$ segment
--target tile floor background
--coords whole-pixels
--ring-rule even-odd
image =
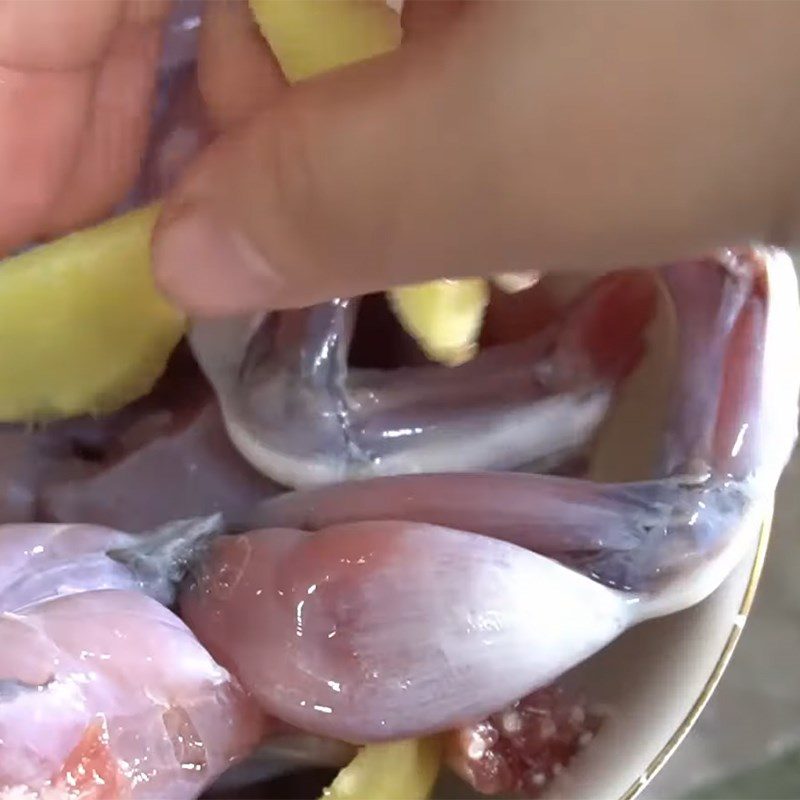
[[[718,689],[695,728],[672,759],[648,789],[644,800],[671,800],[688,796],[702,800],[786,800],[800,798],[800,452],[796,452],[779,489],[770,547],[756,602],[734,657]]]

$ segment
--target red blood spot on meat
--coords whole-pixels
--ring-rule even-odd
[[[602,716],[598,711],[590,709],[582,699],[570,696],[560,687],[554,686],[539,690],[484,720],[451,732],[447,744],[448,765],[463,779],[481,793],[494,794],[520,792],[530,797],[537,797],[548,784],[566,768],[577,753],[590,742],[602,723]]]
[[[52,788],[67,800],[128,800],[131,796],[131,784],[122,772],[109,747],[107,731],[104,720],[99,719],[88,726],[80,741],[67,758],[60,771],[52,780]]]

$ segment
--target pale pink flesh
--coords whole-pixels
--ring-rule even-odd
[[[93,475],[49,483],[41,492],[41,512],[45,519],[58,521],[77,520],[124,527],[129,530],[143,530],[176,518],[217,513],[237,518],[257,502],[275,494],[279,488],[259,474],[244,461],[230,444],[217,407],[207,400],[182,427],[155,437],[120,460]]]
[[[700,570],[742,539],[736,535],[762,500],[768,500],[795,441],[799,359],[783,333],[798,327],[797,290],[790,262],[777,252],[744,257],[745,273],[736,278],[712,262],[678,265],[665,270],[681,322],[683,358],[660,474],[674,476],[640,483],[605,485],[554,477],[505,474],[410,476],[379,479],[281,496],[264,504],[244,525],[252,527],[296,527],[313,530],[347,522],[375,519],[400,519],[428,522],[496,537],[552,556],[611,585],[651,593],[678,575]]]
[[[499,541],[427,525],[386,521],[333,527],[315,534],[289,530],[270,530],[216,540],[203,573],[181,599],[181,614],[214,656],[235,673],[269,713],[308,731],[356,742],[397,738],[450,727],[489,712],[547,682],[618,635],[628,623],[629,613],[624,597],[541,556]]]
[[[125,565],[108,558],[107,551],[119,548],[130,547],[133,537],[112,529],[89,525],[47,525],[31,523],[12,525],[0,525],[0,612],[13,611],[55,597],[93,589],[137,589],[136,578]]]
[[[48,787],[59,771],[98,757],[97,747],[107,754],[100,761],[122,780],[130,798],[195,797],[202,788],[259,742],[268,725],[236,681],[212,659],[180,620],[152,597],[170,603],[176,585],[210,537],[219,533],[219,522],[201,520],[172,523],[157,531],[135,535],[91,525],[58,525],[36,524],[0,526],[0,637],[4,644],[0,659],[0,798],[5,788],[20,786],[37,791]],[[101,724],[103,743],[91,733]]]
[[[0,526],[0,742],[0,796],[11,787],[58,792],[59,774],[92,763],[119,778],[126,798],[192,798],[225,769],[256,746],[270,727],[259,710],[245,695],[236,680],[218,665],[179,619],[153,597],[166,602],[208,538],[219,533],[219,522],[198,520],[172,523],[157,531],[133,535],[98,526],[30,524]]]
[[[222,517],[215,515],[210,517],[179,520],[140,534],[127,534],[110,528],[81,524],[34,524],[0,525],[0,611],[14,611],[62,596],[104,589],[137,590],[168,606],[173,604],[178,586],[194,567],[210,541],[222,532]]]
[[[266,722],[231,676],[216,664],[181,621],[161,605],[138,593],[114,590],[86,592],[40,604],[19,613],[0,613],[0,637],[5,645],[0,652],[0,789],[23,785],[37,791],[56,775],[87,729],[100,717],[107,728],[111,753],[130,785],[132,798],[191,798],[236,760],[247,754],[266,733]]]
[[[692,423],[713,433],[702,450],[673,430],[666,477],[644,483],[602,486],[584,482],[525,475],[455,475],[388,478],[282,497],[264,507],[250,524],[270,529],[217,542],[203,577],[184,597],[181,608],[202,642],[255,692],[267,711],[309,730],[356,741],[411,735],[447,728],[510,703],[592,654],[633,621],[690,606],[713,590],[736,563],[788,457],[796,434],[800,360],[784,347],[783,332],[797,329],[800,311],[794,274],[789,261],[771,250],[744,255],[745,272],[703,262],[690,266],[699,293],[706,281],[720,314],[732,320],[720,338],[689,335],[673,420],[683,421],[682,404],[705,409],[703,419]],[[722,378],[707,385],[686,379],[721,359]],[[588,577],[530,551],[541,548]],[[686,292],[672,284],[680,319]],[[770,411],[769,436],[761,422]],[[297,527],[316,528],[317,534],[302,533]],[[476,533],[508,538],[514,545]],[[462,530],[434,528],[431,521]]]
[[[81,417],[40,426],[33,431],[21,426],[0,426],[0,523],[42,521],[65,522],[79,521],[121,528],[128,531],[145,530],[178,518],[221,513],[236,519],[258,502],[275,494],[280,488],[251,468],[231,445],[212,392],[184,347],[174,354],[167,371],[151,394],[114,413],[101,418]]]

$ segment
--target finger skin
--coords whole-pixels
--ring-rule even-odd
[[[293,307],[439,276],[459,276],[520,269],[606,268],[624,263],[655,264],[719,245],[772,237],[791,212],[800,128],[800,56],[791,42],[800,7],[790,4],[689,4],[475,3],[447,24],[409,40],[395,53],[305,83],[212,146],[172,197],[155,241],[155,271],[164,291],[192,312],[212,314],[263,307]]]
[[[0,255],[36,236],[43,226],[46,212],[56,190],[65,180],[78,147],[85,109],[89,102],[91,87],[88,75],[84,72],[66,73],[40,71],[28,73],[0,66],[0,187]],[[39,119],[41,123],[31,127],[31,119]]]
[[[0,254],[26,243],[87,224],[108,212],[133,184],[146,137],[162,24],[170,5],[164,0],[45,0],[39,2],[10,0],[0,3],[0,191]]]
[[[200,50],[198,60],[198,82],[212,122],[218,130],[226,130],[249,118],[286,89],[286,82],[277,63],[260,33],[245,0],[226,0],[206,5],[200,35]]]
[[[140,169],[141,156],[150,127],[149,109],[152,103],[155,87],[154,81],[162,40],[160,25],[128,23],[119,27],[110,38],[108,53],[95,73],[90,103],[71,171],[56,197],[46,223],[48,236],[63,234],[91,220],[98,219],[134,184]]]
[[[122,0],[39,0],[31,3],[18,0],[4,0],[0,5],[0,50],[4,64],[12,64],[21,69],[43,70],[83,68],[89,66],[101,57],[107,42],[122,16],[123,4]]]
[[[199,796],[205,786],[237,760],[252,751],[270,727],[234,679],[211,658],[185,625],[166,608],[135,591],[89,591],[29,607],[16,614],[0,614],[0,628],[5,646],[0,654],[0,680],[11,680],[32,688],[0,703],[0,737],[3,741],[3,758],[0,762],[0,796],[5,796],[4,789],[21,786],[36,792],[68,766],[87,729],[99,719],[105,723],[111,763],[122,766],[131,800],[177,799],[186,800]]]

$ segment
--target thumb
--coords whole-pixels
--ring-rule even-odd
[[[488,212],[469,199],[481,197],[482,165],[465,137],[463,119],[457,107],[469,93],[447,83],[441,55],[445,45],[432,36],[409,43],[393,54],[296,86],[241,127],[222,135],[201,157],[168,200],[154,239],[154,263],[159,286],[177,303],[192,313],[211,315],[269,308],[301,306],[339,295],[351,296],[442,275],[476,274],[493,268],[474,247],[490,226]],[[464,225],[464,210],[485,225]],[[458,215],[450,198],[459,198]]]

